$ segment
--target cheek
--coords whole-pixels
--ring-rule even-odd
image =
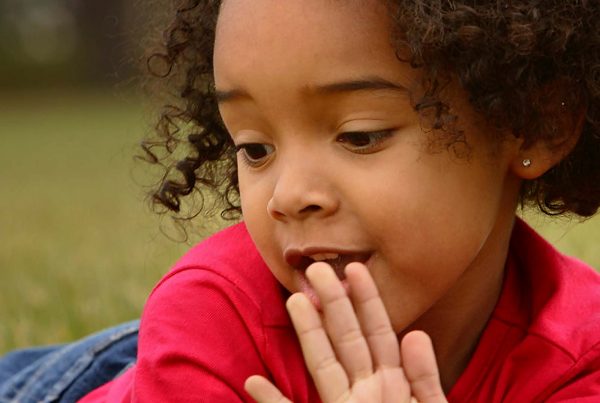
[[[246,221],[261,212],[266,212],[266,206],[272,194],[272,188],[269,183],[269,177],[259,172],[254,172],[248,167],[244,166],[244,162],[238,161],[238,179],[242,211],[244,216],[244,220]]]
[[[499,185],[489,186],[490,183],[498,183],[486,172],[467,162],[446,162],[439,156],[424,156],[406,164],[396,161],[397,169],[389,172],[380,183],[363,181],[362,195],[369,195],[369,204],[380,207],[366,209],[358,203],[364,218],[363,225],[369,229],[370,234],[383,248],[382,255],[394,260],[416,276],[445,268],[452,272],[456,267],[467,266],[481,249],[493,227],[498,213],[502,192]]]
[[[260,182],[248,182],[240,176],[240,189],[243,219],[250,235],[259,252],[269,269],[275,277],[285,288],[291,292],[296,291],[294,279],[290,271],[286,269],[285,263],[283,262],[281,249],[277,237],[276,224],[275,220],[270,217],[267,210],[267,204],[272,194],[268,187],[262,188]]]
[[[266,180],[246,172],[242,172],[243,167],[239,173],[239,184],[242,212],[243,219],[250,235],[265,260],[269,260],[269,258],[274,252],[274,222],[270,217],[267,210],[267,206],[272,194],[272,189]]]

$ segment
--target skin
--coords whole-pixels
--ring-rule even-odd
[[[314,305],[323,309],[322,293],[318,293],[319,276],[309,281],[307,274],[286,262],[286,251],[348,251],[368,253],[366,278],[372,277],[383,302],[397,344],[410,330],[421,329],[432,337],[443,387],[447,393],[465,367],[499,295],[521,178],[538,176],[556,161],[546,158],[544,164],[524,168],[521,163],[524,156],[520,141],[512,136],[500,143],[489,141],[491,128],[473,112],[460,88],[451,85],[446,94],[469,146],[468,158],[459,158],[449,151],[432,152],[428,148],[432,135],[423,132],[422,118],[414,112],[409,95],[419,93],[420,72],[397,60],[390,41],[391,29],[386,8],[379,1],[343,2],[315,0],[225,0],[218,19],[214,56],[214,73],[221,114],[235,144],[241,148],[238,154],[239,182],[243,215],[250,234],[275,277],[291,292],[304,292]],[[342,280],[342,289],[351,289],[349,279]],[[544,149],[528,150],[533,159]],[[350,136],[347,132],[376,132]],[[423,339],[418,336],[416,345],[424,345]]]
[[[411,402],[434,403],[446,401],[440,382],[431,341],[424,332],[415,331],[406,335],[400,347],[376,288],[365,266],[358,263],[350,263],[346,269],[347,279],[351,290],[349,298],[332,268],[323,263],[316,263],[307,270],[307,274],[323,305],[322,313],[317,312],[313,304],[301,293],[294,294],[288,301],[287,306],[301,344],[307,365],[323,402]],[[260,403],[285,403],[289,402],[274,385],[260,375],[248,378],[245,386],[249,393]]]

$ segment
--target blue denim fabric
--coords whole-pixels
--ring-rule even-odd
[[[88,393],[119,375],[136,361],[137,349],[137,341],[139,321],[133,321],[94,334],[74,343],[13,351],[0,358],[0,403],[48,403],[52,402],[73,403]]]

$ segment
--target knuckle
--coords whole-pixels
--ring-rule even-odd
[[[428,374],[423,374],[422,376],[418,377],[411,382],[412,388],[420,390],[420,395],[424,398],[431,399],[436,398],[443,394],[439,380],[439,375],[432,373]]]
[[[359,328],[353,328],[349,329],[343,333],[341,335],[337,341],[337,343],[341,345],[342,344],[346,345],[347,344],[353,344],[358,342],[362,342],[364,340],[364,336]]]
[[[369,336],[372,337],[383,337],[392,336],[396,339],[396,336],[392,329],[390,324],[388,323],[381,323],[376,325],[373,329],[370,329]]]
[[[297,333],[300,338],[304,338],[308,336],[322,332],[323,332],[323,328],[319,326],[313,326],[315,327],[310,327],[298,329],[296,329]]]
[[[345,403],[352,402],[351,397],[350,391],[345,391],[337,398],[332,402],[337,403]]]
[[[330,369],[339,364],[334,356],[325,356],[327,357],[323,357],[315,362],[312,368],[312,372],[315,374],[326,372]]]

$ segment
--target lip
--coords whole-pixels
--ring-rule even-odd
[[[310,256],[320,254],[336,254],[342,256],[337,265],[332,265],[341,281],[344,279],[343,269],[349,262],[359,262],[365,264],[370,260],[373,253],[373,251],[335,247],[309,246],[307,247],[289,247],[284,250],[284,259],[287,264],[296,270],[303,273],[310,265],[315,262]]]
[[[358,261],[369,267],[375,254],[373,251],[366,252],[346,249],[334,248],[311,247],[302,249],[298,248],[289,248],[285,250],[284,254],[286,262],[295,270],[298,276],[297,279],[298,290],[306,295],[318,311],[322,310],[320,299],[306,277],[305,272],[309,265],[313,263],[312,259],[306,257],[306,255],[310,255],[322,253],[334,253],[358,256],[362,257],[351,261]],[[344,266],[332,266],[347,294],[349,293],[349,285],[345,277]]]

